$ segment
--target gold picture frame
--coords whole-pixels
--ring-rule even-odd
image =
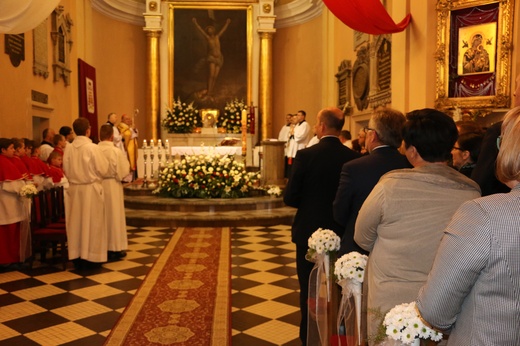
[[[183,102],[193,102],[198,109],[217,109],[222,115],[226,104],[236,98],[245,100],[246,104],[250,104],[252,99],[252,91],[253,7],[245,1],[241,3],[200,1],[178,2],[168,2],[168,95],[170,102],[180,97]],[[209,27],[213,27],[214,32],[219,38],[218,46],[222,53],[221,58],[214,58],[210,50],[211,44],[207,35]],[[211,83],[212,78],[209,71],[215,71],[215,66],[218,66],[218,74]]]
[[[435,56],[437,78],[435,108],[445,111],[463,109],[471,113],[485,114],[496,108],[509,108],[512,101],[510,97],[513,17],[514,2],[509,0],[496,1],[472,0],[438,0],[437,5],[437,47]]]

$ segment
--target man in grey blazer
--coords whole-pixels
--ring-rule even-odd
[[[402,141],[401,131],[406,120],[404,115],[400,112],[389,108],[385,108],[373,114],[365,130],[366,135],[365,145],[370,154],[344,164],[342,168],[339,185],[333,205],[334,218],[336,222],[346,228],[342,238],[339,256],[354,251],[364,254],[369,254],[356,244],[353,239],[356,220],[361,206],[379,180],[381,176],[390,171],[396,169],[412,167],[404,155],[400,154],[398,150]]]

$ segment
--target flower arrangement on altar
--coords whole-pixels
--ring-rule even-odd
[[[35,185],[31,183],[30,183],[23,186],[20,191],[20,196],[27,198],[31,198],[39,193]]]
[[[386,335],[390,338],[401,342],[405,344],[412,344],[417,338],[430,339],[437,342],[441,340],[443,336],[442,334],[425,325],[421,319],[417,310],[415,302],[398,305],[391,309],[386,315],[384,319],[383,324],[386,329]]]
[[[162,121],[162,126],[170,133],[192,133],[196,127],[202,126],[201,118],[197,109],[192,103],[187,104],[184,102],[182,102],[179,97],[176,102],[175,100],[172,105],[172,109],[167,109],[166,113],[166,117]]]
[[[282,194],[282,190],[279,186],[273,185],[269,185],[264,188],[266,192],[269,196],[278,197],[280,197]]]
[[[183,198],[235,198],[248,197],[259,181],[261,175],[257,172],[247,172],[243,163],[235,161],[233,156],[227,155],[210,154],[206,155],[202,154],[198,155],[187,156],[183,159],[179,159],[175,160],[166,167],[159,171],[158,187],[152,192],[166,197]]]
[[[219,116],[217,120],[217,126],[225,129],[227,133],[241,133],[242,119],[242,111],[245,110],[249,113],[249,108],[243,100],[239,100],[235,98],[233,101],[227,102],[225,106],[223,115]],[[250,119],[251,118],[247,117],[247,129],[250,125]]]

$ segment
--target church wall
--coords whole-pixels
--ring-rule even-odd
[[[299,110],[305,110],[307,114],[307,119],[312,126],[314,124],[317,112],[322,108],[322,98],[323,64],[324,53],[322,49],[322,18],[318,17],[306,23],[296,26],[278,29],[273,38],[273,136],[277,137],[279,131],[285,121],[285,114],[290,113],[295,113]]]
[[[49,77],[45,78],[33,74],[34,51],[33,46],[33,31],[31,30],[25,33],[25,60],[16,68],[11,63],[9,57],[4,51],[5,35],[0,34],[0,40],[2,47],[0,54],[0,94],[2,98],[0,102],[0,137],[25,137],[41,140],[41,132],[45,127],[50,127],[58,131],[61,126],[71,124],[71,114],[77,114],[77,104],[74,100],[77,93],[76,58],[74,43],[70,52],[71,62],[73,72],[70,77],[70,85],[66,86],[63,80],[53,81],[54,77],[52,70],[53,52],[52,41],[50,37],[51,27],[51,20],[49,16],[46,23],[48,32],[47,49]],[[59,3],[64,6],[65,12],[69,13],[74,22],[76,15],[75,0],[64,0]],[[48,104],[31,101],[31,93],[32,89],[48,96]],[[77,43],[78,38],[73,25],[71,35],[73,42]]]
[[[85,60],[96,68],[98,107],[98,124],[101,125],[107,121],[107,115],[113,111],[120,116],[124,114],[133,114],[135,108],[140,110],[139,114],[136,118],[136,125],[138,129],[144,130],[145,126],[146,66],[146,37],[142,27],[120,22],[109,18],[95,11],[92,11],[92,45],[91,60]]]

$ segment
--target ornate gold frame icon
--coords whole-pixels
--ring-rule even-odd
[[[437,47],[435,56],[437,76],[436,85],[436,98],[435,105],[437,109],[448,111],[460,108],[472,113],[481,114],[486,114],[497,108],[509,108],[511,103],[510,93],[513,28],[513,13],[514,1],[466,0],[438,0],[437,5]],[[488,59],[483,63],[488,66],[475,68],[469,67],[463,68],[462,64],[469,59],[472,43],[475,49],[484,49],[483,60]],[[491,14],[487,20],[481,22],[468,20],[476,12],[482,13],[486,12]]]

